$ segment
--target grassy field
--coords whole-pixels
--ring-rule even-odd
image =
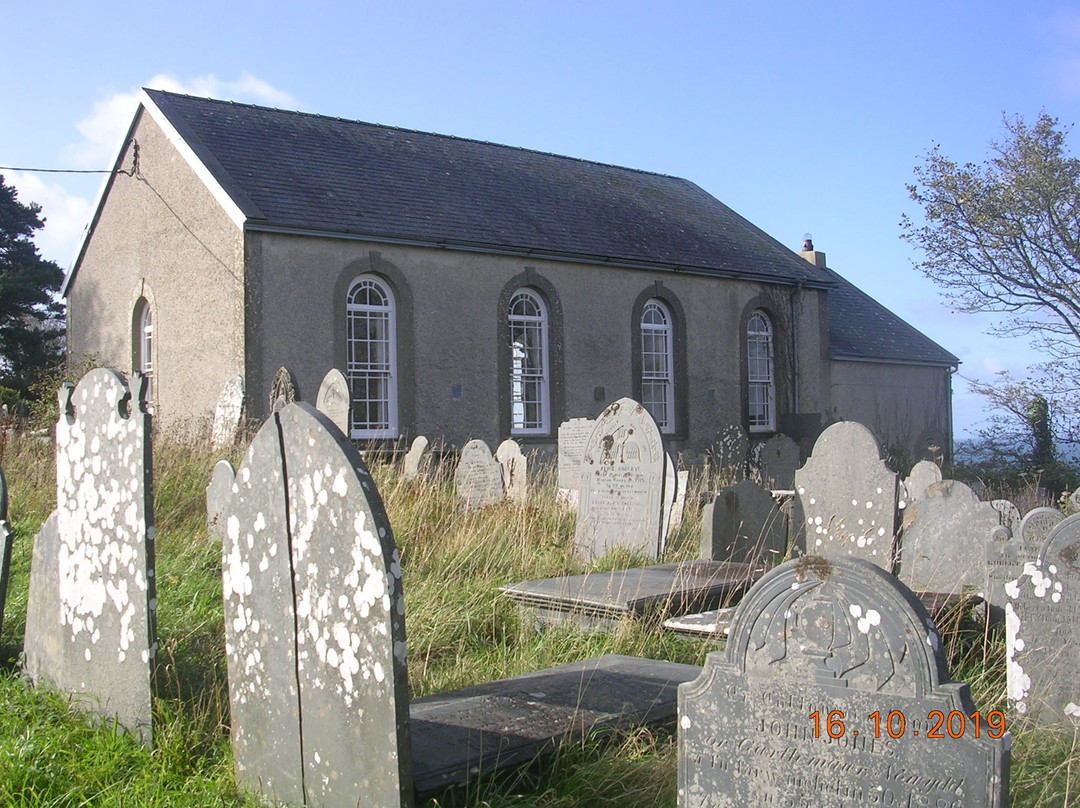
[[[233,783],[223,637],[219,546],[206,539],[204,490],[219,455],[183,446],[160,444],[155,447],[155,496],[159,651],[152,752],[123,733],[97,726],[70,708],[64,696],[29,688],[18,674],[32,542],[36,531],[56,503],[53,447],[31,439],[17,439],[2,447],[0,462],[8,480],[15,545],[12,576],[0,640],[0,806],[253,806]],[[418,697],[611,652],[698,664],[721,644],[683,638],[628,620],[610,635],[584,634],[568,629],[535,632],[496,591],[502,583],[585,570],[571,555],[574,518],[555,503],[553,477],[534,485],[529,500],[467,513],[456,502],[450,475],[436,471],[421,482],[403,480],[390,464],[372,464],[401,553],[406,593],[410,691]],[[439,795],[426,806],[607,806],[651,808],[676,805],[676,753],[674,733],[640,731],[612,739],[582,741],[540,765]],[[1010,723],[1013,739],[1012,806],[1080,806],[1080,739],[1074,731],[1053,733]],[[953,679],[969,682],[978,710],[1005,709],[1004,642],[996,633],[987,635],[981,625],[960,616],[945,629]],[[669,542],[668,561],[697,556],[700,511],[691,497],[683,526]],[[610,554],[593,567],[616,568],[644,560]]]

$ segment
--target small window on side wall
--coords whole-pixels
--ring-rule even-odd
[[[508,310],[510,357],[510,389],[511,435],[547,434],[550,429],[549,329],[547,308],[541,296],[532,289],[523,288],[517,290],[511,297]]]
[[[396,310],[394,297],[390,286],[378,276],[363,275],[353,280],[346,298],[346,376],[351,393],[350,437],[357,439],[398,438]]]
[[[153,325],[151,308],[146,298],[140,298],[136,303],[133,314],[133,320],[132,371],[140,373],[148,378],[152,378],[153,366]]]
[[[768,432],[775,431],[776,410],[775,405],[775,392],[773,330],[772,324],[765,313],[759,310],[752,313],[747,324],[747,353],[749,428],[751,432]]]
[[[659,299],[649,299],[642,309],[640,326],[641,334],[641,402],[654,418],[663,433],[673,433],[675,425],[674,344],[673,319],[667,307]]]

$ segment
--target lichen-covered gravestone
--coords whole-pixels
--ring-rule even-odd
[[[1017,580],[1021,575],[1026,565],[1036,561],[1042,542],[1026,542],[1018,537],[1014,537],[1008,527],[1001,525],[993,530],[985,541],[984,548],[986,563],[986,580],[984,588],[984,597],[994,610],[992,616],[995,621],[1000,621],[1004,615],[1003,609],[1007,601],[1005,586]]]
[[[628,398],[622,398],[607,407],[598,419],[587,443],[581,466],[581,485],[576,528],[575,547],[578,554],[585,557],[598,557],[611,547],[623,547],[656,558],[659,552],[665,467],[665,453],[659,429],[649,412],[640,404]]]
[[[680,808],[782,806],[841,808],[867,805],[1002,808],[1008,796],[1009,741],[1004,732],[1004,716],[977,714],[966,684],[950,682],[936,629],[919,601],[890,574],[859,558],[807,556],[780,566],[760,580],[738,605],[724,651],[709,654],[700,678],[679,688],[678,804]]]
[[[318,390],[316,402],[316,408],[325,414],[338,428],[344,435],[349,436],[350,430],[351,395],[346,377],[339,369],[332,368],[323,379]]]
[[[283,803],[348,808],[358,805],[412,805],[413,794],[404,629],[404,603],[398,554],[378,492],[357,451],[322,413],[297,402],[272,415],[253,440],[236,477],[236,489],[227,510],[222,569],[233,748],[237,781],[244,787]]]
[[[48,684],[74,696],[77,705],[107,721],[113,719],[148,743],[151,739],[151,675],[156,646],[150,426],[146,378],[135,374],[130,391],[122,376],[112,370],[96,369],[86,374],[76,387],[66,383],[59,392],[60,414],[56,427],[57,509],[41,529],[34,547],[28,596],[25,671],[36,684]]]
[[[906,509],[925,497],[927,489],[932,485],[941,482],[943,478],[940,468],[933,462],[926,460],[922,460],[915,464],[908,476],[903,480],[900,509]]]
[[[1040,544],[1045,540],[1053,529],[1064,520],[1065,516],[1057,508],[1043,507],[1037,507],[1026,514],[1021,521],[1019,532],[1020,539],[1025,542]]]
[[[905,509],[899,562],[901,579],[911,590],[952,595],[978,592],[984,588],[986,575],[985,554],[985,541],[1000,524],[1000,514],[990,503],[981,501],[967,485],[952,479],[930,485],[919,499]]]
[[[795,475],[796,493],[793,510],[793,527],[796,539],[810,554],[830,556],[846,555],[865,559],[888,571],[893,569],[893,541],[896,530],[897,476],[882,460],[878,441],[865,426],[855,422],[839,422],[830,426],[818,437],[811,456]]]
[[[764,487],[774,490],[791,490],[794,486],[794,475],[800,464],[800,452],[798,444],[785,434],[778,433],[765,442],[760,448],[758,455],[758,470],[761,482]]]
[[[11,528],[7,520],[7,493],[6,482],[2,470],[0,470],[0,630],[2,630],[5,604],[10,570],[13,539]]]
[[[558,431],[558,477],[559,499],[572,507],[577,507],[581,474],[581,466],[586,444],[595,426],[595,421],[587,418],[575,418],[562,423]]]
[[[231,463],[226,460],[221,460],[216,464],[212,474],[211,480],[206,489],[207,529],[209,538],[219,541],[223,539],[225,534],[225,522],[224,513],[227,505],[232,495],[232,490],[235,479],[235,471]]]
[[[276,412],[287,404],[299,400],[296,382],[292,372],[286,367],[282,366],[276,373],[271,385],[269,397],[269,407],[271,412]]]
[[[216,404],[212,430],[212,447],[216,450],[230,447],[236,442],[243,416],[245,388],[244,379],[239,375],[234,375],[228,379]]]
[[[740,481],[746,477],[746,470],[749,451],[749,439],[741,426],[732,424],[725,427],[719,432],[710,449],[711,463],[713,474],[719,478],[731,483]]]
[[[458,498],[470,509],[482,508],[505,500],[505,489],[502,466],[493,456],[487,444],[483,440],[473,439],[463,447],[455,474],[455,486]]]
[[[508,438],[500,444],[496,451],[495,457],[501,467],[506,498],[511,500],[520,502],[525,500],[527,496],[527,459],[516,441]]]
[[[770,493],[752,481],[744,480],[735,485],[726,487],[717,494],[713,502],[706,505],[702,514],[700,557],[717,561],[771,565],[784,558],[787,552],[788,526],[786,517]]]
[[[1043,543],[1035,563],[1026,563],[1019,579],[1004,586],[1009,599],[1006,604],[1007,682],[1009,701],[1019,714],[1030,716],[1040,724],[1068,723],[1080,727],[1080,666],[1076,663],[1080,644],[1080,515],[1073,515],[1057,525]]]
[[[1008,500],[1000,499],[990,501],[992,506],[1001,514],[1002,525],[1007,528],[1013,536],[1019,538],[1022,519],[1021,513],[1015,504]]]
[[[414,480],[421,474],[425,460],[431,462],[428,453],[429,441],[427,437],[420,435],[413,440],[409,450],[406,454],[403,461],[403,476],[409,480]]]

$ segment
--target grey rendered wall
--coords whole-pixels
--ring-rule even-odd
[[[142,112],[133,134],[139,145],[139,173],[135,176],[113,176],[101,212],[71,285],[68,298],[68,344],[72,360],[94,355],[98,363],[130,374],[132,367],[132,312],[140,295],[151,305],[154,332],[152,395],[158,424],[167,426],[210,415],[227,378],[243,370],[242,235],[150,116]],[[130,143],[121,163],[128,168],[132,162]]]

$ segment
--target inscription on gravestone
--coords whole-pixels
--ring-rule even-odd
[[[700,678],[679,688],[678,804],[681,808],[775,806],[846,808],[863,805],[1001,807],[1007,803],[1009,754],[1003,719],[993,739],[984,720],[976,734],[972,713],[976,712],[966,685],[950,682],[934,625],[917,599],[890,574],[860,559],[807,556],[780,566],[760,580],[737,606],[725,650],[709,654]]]
[[[1019,538],[1021,534],[1020,529],[1022,517],[1018,508],[1009,500],[998,499],[991,501],[991,506],[1001,514],[1001,522],[1003,526],[1007,527],[1013,537]]]
[[[338,428],[344,435],[349,436],[350,432],[350,420],[351,396],[347,380],[343,373],[336,368],[332,368],[323,379],[318,390],[316,402],[316,408],[325,414]]]
[[[997,610],[1004,608],[1007,598],[1004,587],[1020,577],[1026,564],[1033,562],[1037,559],[1042,542],[1025,542],[1018,538],[1014,538],[1006,526],[1002,525],[994,529],[985,543],[986,569],[986,582],[984,593],[986,600]],[[1000,620],[1003,614],[998,610],[995,615],[995,619]]]
[[[586,418],[575,418],[561,424],[558,431],[558,485],[560,489],[577,491],[580,485],[581,464],[587,442],[591,434],[596,422]]]
[[[1043,507],[1038,507],[1027,513],[1021,521],[1019,535],[1022,541],[1041,544],[1053,529],[1066,518],[1057,508]]]
[[[469,509],[481,508],[501,502],[505,499],[505,491],[502,466],[493,457],[489,448],[484,441],[477,439],[468,442],[462,450],[458,466],[455,472],[455,485],[458,496]]]
[[[270,412],[276,412],[287,404],[298,400],[297,386],[293,375],[288,368],[282,366],[276,373],[272,383],[269,398]]]

